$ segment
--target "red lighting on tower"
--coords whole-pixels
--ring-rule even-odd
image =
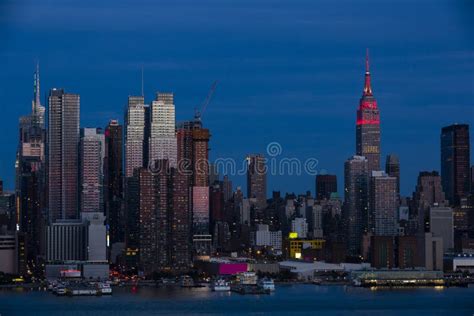
[[[367,109],[377,109],[377,102],[373,96],[373,93],[371,85],[370,63],[369,60],[369,51],[367,48],[366,55],[366,62],[365,60],[366,65],[365,80],[364,85],[363,94],[360,100],[359,110],[357,114],[357,118],[356,125],[371,124],[379,124],[380,122],[378,114],[371,117],[367,117],[367,115],[363,115],[362,110]]]
[[[367,48],[365,64],[366,69],[365,71],[364,86],[362,95],[360,99],[356,120],[356,149],[357,155],[363,156],[368,159],[368,163],[369,171],[380,169],[380,115],[376,99],[374,98],[371,83],[371,78],[369,58],[369,52]]]

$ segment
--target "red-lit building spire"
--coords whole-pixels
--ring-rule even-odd
[[[369,50],[367,47],[366,56],[366,64],[365,81],[363,93],[363,96],[372,96],[371,80],[369,64]]]
[[[357,111],[356,130],[356,154],[367,158],[369,171],[380,170],[380,115],[376,100],[373,94],[371,84],[371,77],[369,65],[369,52],[367,48],[366,57],[366,67],[364,87],[362,97],[360,98],[359,107]]]

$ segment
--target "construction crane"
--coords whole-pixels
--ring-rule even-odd
[[[201,110],[198,110],[196,107],[195,110],[195,119],[200,121],[207,107],[211,100],[217,86],[218,80],[214,81],[210,88],[210,89],[206,98],[201,105]]]

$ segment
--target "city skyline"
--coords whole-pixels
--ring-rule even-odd
[[[369,70],[369,50],[367,49],[365,60],[365,68],[366,66],[364,84],[362,91],[362,96],[360,100],[360,104],[361,104],[357,110],[356,121],[355,119],[356,127],[356,135],[360,134],[359,130],[360,126],[364,126],[364,124],[369,124],[375,123],[379,131],[376,133],[380,134],[380,130],[383,130],[383,126],[379,127],[380,122],[383,121],[379,117],[377,105],[377,101],[374,99],[372,90],[371,85],[371,74]],[[141,106],[143,111],[150,107],[150,112],[156,106],[155,103],[158,102],[163,102],[161,101],[157,101],[160,95],[171,95],[171,101],[173,98],[173,94],[157,92],[155,94],[155,99],[148,100],[143,96],[128,96],[128,106],[124,106],[125,118],[121,121],[120,119],[116,120],[115,118],[109,118],[109,122],[113,120],[125,125],[130,116],[129,112],[132,105],[132,108],[140,107]],[[225,164],[229,157],[213,157],[218,161],[222,161],[222,164],[218,166],[225,168],[216,169],[217,172],[221,171],[220,176],[228,175],[231,179],[235,179],[243,176],[243,171],[247,170],[242,168],[246,164],[245,160],[248,159],[248,155],[253,155],[247,152],[246,157],[237,158],[234,162],[236,169],[234,173],[230,173],[222,172],[228,170]],[[296,159],[300,160],[300,163],[304,164],[304,160],[302,160],[298,157],[289,157],[282,155],[283,149],[280,143],[276,142],[271,142],[265,146],[265,148],[260,151],[259,155],[263,155],[267,162],[276,157],[280,159],[285,159],[287,158],[292,159]],[[285,172],[281,172],[281,170],[271,173],[269,172],[268,178],[270,179],[276,176],[291,176],[295,177],[309,175],[314,179],[315,175],[324,175],[332,173],[323,166],[317,166],[314,174],[310,172],[306,174],[304,168],[302,168],[302,172],[298,173],[292,172],[291,165],[288,166],[290,171],[285,174]],[[363,120],[360,118],[362,114],[359,114],[361,108],[367,107],[365,104],[367,96],[369,96],[370,100],[374,100],[374,107],[377,112],[377,116],[376,121],[365,120],[362,124]],[[39,63],[37,63],[36,69],[34,73],[34,94],[33,92],[34,101],[32,106],[32,110],[33,116],[36,112],[37,104],[41,104],[39,95]],[[307,191],[311,191],[316,197],[316,190],[309,185],[307,190],[297,191],[291,189],[283,192],[294,193],[303,193]],[[373,167],[373,170],[383,170],[384,168],[380,162],[386,158],[379,154],[380,157],[377,158],[378,162],[375,163],[375,167]],[[100,129],[104,130],[107,126],[89,127],[84,126],[79,118],[80,129]],[[190,120],[176,121],[176,131],[180,128],[180,124],[187,124]],[[267,186],[266,192],[266,196],[270,197],[272,191],[279,191],[275,189]],[[469,124],[461,124],[455,123],[448,126],[442,126],[443,130],[452,126],[469,126]],[[140,158],[146,163],[149,159],[144,157],[152,154],[145,151],[140,155],[144,158]],[[355,152],[360,155],[358,147],[359,141],[360,136],[356,136],[356,146]],[[270,146],[278,146],[276,155],[272,155],[272,150],[275,150]],[[247,181],[240,185],[244,190],[249,188],[247,188],[248,178]],[[49,93],[54,92],[59,90],[61,91],[64,89],[51,88]],[[174,106],[171,118],[174,121],[175,111]],[[419,172],[430,171],[429,168],[419,170]],[[213,162],[212,158],[209,158],[207,163],[212,164]],[[397,153],[389,153],[386,157],[393,155],[397,156]],[[342,189],[338,189],[338,194],[342,197],[341,193]],[[436,171],[440,171],[441,167],[432,169]],[[383,147],[379,144],[382,142],[378,140],[378,148]],[[128,149],[125,145],[124,150],[125,155]],[[148,142],[151,147],[152,141],[152,137]],[[145,112],[142,113],[142,119],[146,118],[145,117]],[[171,157],[171,161],[176,161],[176,158]],[[44,110],[41,114],[47,117]],[[401,178],[403,178],[403,168],[400,173],[402,174]],[[125,131],[124,137],[126,140],[127,134]],[[146,143],[144,134],[143,139],[145,142],[142,146]],[[469,168],[471,165],[468,161],[467,164]],[[276,164],[281,168],[281,161],[280,164]],[[415,190],[410,191],[412,192],[407,192],[408,195]],[[127,171],[126,162],[125,164],[125,168]],[[80,115],[81,117],[80,106],[79,108]],[[175,112],[179,112],[178,108]],[[145,124],[143,120],[143,122],[139,124]],[[333,173],[339,174],[337,171]],[[413,186],[415,189],[416,183]],[[369,174],[371,171],[369,167]],[[308,159],[314,158],[313,156]],[[143,109],[144,105],[146,109]],[[466,145],[470,146],[470,143]],[[234,170],[231,167],[230,170]],[[469,128],[468,130],[468,135],[469,133]],[[468,136],[468,141],[469,139],[469,134]],[[319,161],[316,163],[319,164]]]
[[[310,313],[366,314],[468,313],[474,305],[466,294],[474,291],[474,157],[471,153],[474,102],[474,3],[467,0],[342,0],[335,5],[331,0],[84,0],[0,1],[0,58],[4,61],[0,77],[0,127],[0,270],[0,314],[64,313],[91,314],[99,311],[114,314],[262,313]]]
[[[401,169],[401,193],[406,196],[414,190],[418,173],[424,170],[440,170],[439,154],[439,129],[455,122],[473,125],[472,104],[472,45],[466,40],[471,34],[469,18],[463,15],[461,4],[428,7],[426,16],[419,17],[395,7],[392,14],[407,21],[395,34],[391,21],[387,21],[387,32],[383,33],[373,27],[372,22],[351,20],[353,30],[348,30],[343,21],[349,20],[349,8],[334,13],[333,8],[317,7],[303,1],[299,7],[292,9],[281,3],[281,7],[293,14],[276,22],[259,4],[254,4],[256,14],[286,34],[293,31],[300,37],[277,37],[266,27],[251,35],[248,28],[238,28],[227,4],[213,6],[209,13],[216,24],[235,34],[234,44],[220,34],[214,42],[206,38],[200,43],[186,41],[189,36],[178,32],[176,39],[172,39],[142,23],[136,26],[144,36],[132,41],[140,47],[132,58],[127,52],[115,58],[102,54],[111,51],[96,41],[106,35],[112,36],[109,45],[118,45],[124,42],[115,38],[117,23],[98,22],[99,37],[91,37],[98,55],[83,47],[84,54],[69,51],[72,59],[56,58],[44,45],[34,45],[35,51],[29,49],[14,58],[20,63],[13,67],[6,65],[0,81],[5,89],[2,94],[7,105],[2,122],[8,132],[0,136],[3,146],[0,150],[1,176],[7,189],[13,189],[13,167],[16,144],[16,122],[12,118],[28,113],[31,96],[31,73],[37,59],[41,62],[42,103],[46,105],[44,92],[56,86],[81,95],[81,127],[105,127],[111,117],[119,119],[121,124],[128,95],[139,95],[141,91],[141,65],[144,69],[144,89],[147,100],[151,100],[156,91],[172,91],[175,95],[176,117],[178,121],[191,120],[195,108],[204,99],[210,84],[215,80],[221,81],[214,98],[204,116],[205,125],[213,132],[211,158],[228,157],[238,160],[253,152],[264,152],[268,143],[276,141],[282,145],[285,155],[302,159],[316,156],[322,169],[343,179],[343,162],[355,152],[353,139],[355,112],[363,83],[365,47],[370,48],[372,83],[382,117],[381,162],[389,152],[399,154]],[[46,34],[56,34],[55,26],[63,22],[50,20],[40,25],[36,34],[24,27],[37,19],[30,7],[21,11],[10,8],[8,12],[16,19],[5,32],[21,31],[16,37],[28,39],[32,45]],[[314,176],[295,177],[268,177],[267,196],[273,190],[296,193],[314,189]],[[89,39],[80,30],[88,29],[77,14],[71,24],[78,28],[64,41],[79,40],[83,43]],[[325,9],[342,21],[326,35],[320,32],[330,21],[322,16]],[[240,58],[233,58],[228,48],[259,42],[266,43],[268,48],[257,45],[255,50],[240,48]],[[164,36],[163,42],[173,48],[154,51],[155,46],[144,38],[151,35]],[[183,31],[200,34],[207,26],[197,27],[198,18],[193,18],[181,27]],[[371,5],[348,6],[356,12],[362,7],[369,13],[389,6],[367,2]],[[10,55],[23,48],[7,37],[7,48],[0,53]],[[169,4],[160,9],[175,15],[181,7]],[[245,176],[232,178],[234,185],[245,189]],[[182,41],[194,48],[195,55],[184,54]],[[110,10],[111,18],[123,15],[123,9],[114,8]],[[46,13],[48,5],[32,6],[37,12]],[[213,54],[209,54],[209,44],[222,43]],[[199,10],[191,4],[183,3],[187,13]],[[345,43],[331,41],[332,36],[351,39]],[[309,23],[306,28],[301,24],[291,25],[292,18]],[[71,4],[58,7],[66,12],[76,7]],[[423,162],[413,152],[427,152]],[[230,18],[228,22],[216,18],[219,13]],[[455,26],[462,31],[455,34],[447,30]],[[165,19],[155,23],[166,26],[170,21]],[[426,117],[423,112],[444,113]],[[248,73],[251,69],[257,73],[256,80]],[[135,17],[139,11],[131,9],[130,14]],[[151,3],[144,3],[144,7],[155,8]],[[91,3],[83,2],[85,12]],[[423,142],[417,142],[415,136],[423,137]],[[377,18],[384,19],[383,10]],[[90,69],[90,75],[80,68]],[[439,82],[446,88],[441,92]],[[201,72],[198,79],[193,72]],[[210,69],[203,75],[202,68]],[[436,33],[438,37],[424,36]],[[449,14],[441,15],[444,8]]]

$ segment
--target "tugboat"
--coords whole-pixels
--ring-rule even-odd
[[[228,282],[221,278],[218,279],[213,281],[211,285],[212,292],[213,291],[217,291],[215,292],[222,291],[230,291],[231,289],[230,285]]]
[[[275,291],[275,287],[273,279],[269,278],[263,278],[258,281],[258,286],[265,290],[271,291]]]

